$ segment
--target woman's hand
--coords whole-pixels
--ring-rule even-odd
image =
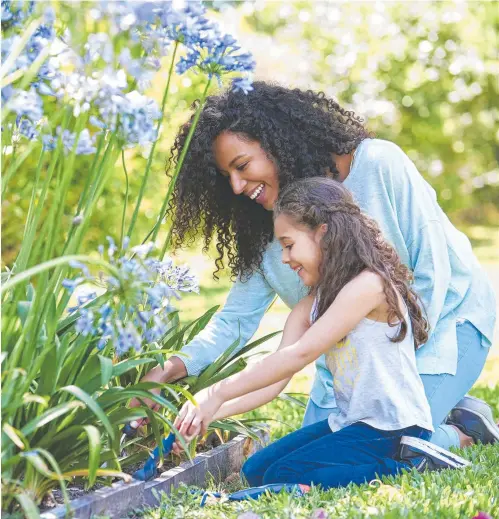
[[[201,391],[195,395],[196,405],[189,401],[184,404],[175,421],[174,425],[187,444],[195,437],[206,433],[207,429],[223,402],[218,396],[213,386]],[[179,454],[182,449],[181,443],[177,440],[173,446],[173,452]]]
[[[143,376],[140,382],[155,382],[163,384],[169,383],[184,377],[187,375],[185,365],[179,357],[174,356],[165,362],[163,369],[158,365]],[[147,399],[143,399],[145,405],[153,410],[158,411],[161,406],[152,400],[145,398]],[[130,408],[138,407],[142,405],[138,399],[132,398],[129,404]],[[148,419],[146,418],[136,420],[136,425],[132,426],[136,428],[148,423]],[[161,388],[149,389],[152,394],[159,395],[161,391]]]

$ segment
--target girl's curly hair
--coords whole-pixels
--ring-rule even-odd
[[[412,279],[412,273],[401,261],[393,247],[385,241],[376,222],[362,212],[350,193],[342,184],[331,179],[315,177],[294,182],[282,190],[274,207],[274,219],[283,213],[295,222],[314,230],[322,224],[327,224],[327,229],[321,240],[321,248],[322,254],[319,284],[311,289],[315,294],[319,294],[316,315],[316,319],[323,315],[346,284],[366,269],[377,274],[382,280],[386,299],[389,309],[387,320],[390,326],[400,326],[398,332],[391,340],[398,343],[405,338],[408,328],[404,315],[399,306],[397,293],[402,297],[408,309],[416,348],[428,340],[428,323],[424,316],[416,294],[409,285]]]
[[[208,248],[215,234],[218,254],[214,276],[223,268],[225,256],[233,276],[247,276],[259,268],[265,248],[273,237],[272,213],[243,196],[235,196],[229,183],[217,170],[212,148],[214,140],[224,131],[240,134],[245,138],[258,142],[271,160],[277,165],[280,188],[286,186],[290,181],[322,174],[337,178],[338,172],[332,154],[347,154],[353,151],[362,140],[370,136],[359,117],[341,107],[322,93],[286,88],[272,83],[254,82],[252,91],[247,94],[230,90],[208,98],[202,110],[173,192],[168,212],[172,218],[172,238],[175,247],[191,244],[200,229],[204,237],[204,251]],[[181,128],[171,150],[170,167],[178,162],[194,119],[194,114]]]

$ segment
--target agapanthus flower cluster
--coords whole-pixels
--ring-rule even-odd
[[[157,343],[167,334],[171,327],[171,313],[174,309],[172,301],[180,297],[180,292],[199,292],[198,282],[187,266],[176,266],[170,258],[160,260],[151,256],[155,246],[151,243],[131,248],[127,255],[128,240],[124,240],[123,248],[119,251],[112,239],[108,236],[108,247],[100,246],[99,253],[114,267],[111,273],[93,275],[87,265],[77,262],[71,263],[72,267],[79,270],[79,275],[72,279],[64,279],[63,286],[71,293],[76,292],[77,305],[69,309],[70,312],[80,311],[75,326],[75,331],[85,337],[93,337],[99,350],[110,344],[119,358],[130,351],[140,352],[144,344]],[[96,291],[81,292],[80,287],[90,285],[104,292],[100,298],[103,302],[99,306],[89,303],[97,297]]]
[[[104,0],[88,5],[90,17],[107,22],[108,30],[89,34],[86,40],[77,47],[68,28],[58,35],[54,27],[55,16],[52,9],[43,6],[42,21],[11,68],[10,73],[27,71],[39,56],[49,48],[48,54],[27,92],[22,92],[9,83],[2,90],[2,101],[16,113],[14,133],[32,140],[41,139],[46,150],[54,149],[58,134],[47,134],[48,129],[41,130],[45,96],[49,96],[57,102],[72,105],[75,118],[82,112],[91,112],[92,135],[83,134],[76,149],[77,154],[92,154],[94,135],[103,130],[118,131],[118,136],[124,147],[147,146],[158,138],[157,128],[161,113],[156,102],[142,93],[152,84],[154,76],[161,67],[161,58],[170,53],[173,43],[180,46],[176,72],[180,75],[191,69],[219,79],[226,73],[239,75],[233,82],[233,88],[247,92],[251,89],[251,74],[255,65],[251,55],[242,51],[232,36],[222,34],[215,22],[207,18],[206,10],[201,1],[190,1],[182,8],[175,8],[172,2],[158,1],[112,1]],[[33,2],[10,2],[3,0],[2,5],[2,62],[19,42],[33,15],[39,15]],[[129,44],[125,47],[115,48],[113,37],[127,32]],[[66,150],[75,138],[68,129],[62,134]]]

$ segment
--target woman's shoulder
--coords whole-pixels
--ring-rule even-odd
[[[394,160],[399,160],[402,158],[407,158],[407,156],[399,146],[393,142],[381,139],[372,139],[371,138],[363,140],[358,149],[362,157],[370,162],[389,161]]]

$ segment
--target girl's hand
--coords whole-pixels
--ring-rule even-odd
[[[184,439],[188,444],[194,437],[205,434],[209,425],[213,420],[214,416],[219,409],[223,402],[217,395],[212,387],[203,390],[195,395],[196,405],[190,402],[185,403],[179,413],[174,423],[174,425]],[[182,447],[178,441],[173,446],[173,452],[177,454],[181,453]]]

